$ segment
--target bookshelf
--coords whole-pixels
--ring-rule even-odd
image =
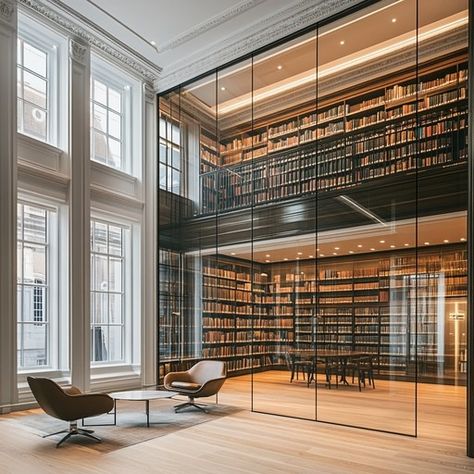
[[[352,187],[394,174],[446,166],[465,165],[467,158],[467,63],[464,56],[444,61],[437,66],[421,67],[418,88],[414,79],[393,78],[381,80],[363,94],[356,94],[337,100],[322,99],[319,111],[307,110],[287,118],[260,125],[255,130],[245,131],[220,139],[218,156],[213,154],[213,167],[207,165],[206,157],[202,158],[201,163],[202,214],[233,209],[287,198],[304,194]]]

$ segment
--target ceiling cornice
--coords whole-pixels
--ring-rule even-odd
[[[155,83],[155,88],[162,91],[168,89],[247,54],[295,32],[362,2],[364,0],[300,0],[254,23],[240,32],[206,46],[205,50],[198,51],[191,56],[187,56],[165,68]]]
[[[243,0],[235,5],[193,27],[158,46],[158,52],[161,53],[175,48],[183,44],[192,40],[198,36],[209,31],[227,21],[264,2],[266,0]]]
[[[74,38],[79,38],[94,48],[113,61],[120,64],[134,74],[140,76],[144,81],[152,83],[156,82],[161,72],[161,68],[150,61],[97,25],[71,8],[63,2],[59,0],[49,0],[50,6],[44,1],[32,0],[18,0],[20,5],[33,14],[38,15],[46,19],[62,29],[65,33]],[[59,8],[63,12],[58,12]]]

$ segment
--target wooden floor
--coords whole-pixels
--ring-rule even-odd
[[[0,417],[0,473],[125,473],[129,474],[158,472],[179,473],[330,473],[439,473],[474,472],[474,459],[465,458],[464,439],[464,409],[465,389],[457,387],[418,384],[418,414],[419,438],[414,438],[250,412],[250,376],[244,376],[227,380],[219,399],[220,403],[240,406],[245,409],[238,413],[107,454],[101,454],[87,447],[70,444],[58,450],[54,444],[18,427],[14,429],[9,421],[18,414],[12,414]],[[321,384],[317,392],[318,416],[330,421],[372,422],[382,429],[395,429],[394,422],[404,429],[412,427],[413,385],[400,382],[378,381],[376,389],[365,389],[361,394],[353,387],[329,390]],[[314,416],[315,389],[308,387],[301,381],[289,385],[287,372],[274,371],[254,375],[254,409],[279,412],[297,416]],[[386,412],[389,421],[377,421]]]

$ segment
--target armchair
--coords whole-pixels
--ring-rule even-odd
[[[187,371],[177,372],[171,372],[166,375],[164,379],[164,385],[166,389],[184,395],[188,396],[188,401],[182,404],[175,406],[175,413],[187,407],[193,407],[205,412],[207,410],[201,405],[194,402],[196,398],[208,397],[217,394],[224,383],[226,379],[226,372],[225,363],[220,361],[205,360],[199,362]]]
[[[114,407],[114,401],[108,394],[83,394],[78,388],[73,386],[68,389],[63,389],[52,380],[44,378],[27,377],[27,380],[33,394],[41,408],[49,415],[58,419],[69,422],[69,428],[61,431],[43,436],[47,437],[59,434],[67,433],[57,444],[58,447],[73,435],[80,435],[88,437],[100,442],[100,438],[92,435],[93,430],[78,428],[76,420],[80,419],[95,416],[107,413]]]

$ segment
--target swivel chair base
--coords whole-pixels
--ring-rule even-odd
[[[101,442],[101,439],[91,434],[95,431],[77,427],[77,422],[70,422],[69,429],[68,429],[42,436],[45,438],[56,435],[66,433],[66,435],[57,443],[56,447],[58,448],[66,441],[73,436],[77,435],[81,435],[92,439],[98,442]]]
[[[194,398],[190,397],[188,397],[188,401],[184,403],[175,406],[174,408],[176,413],[183,410],[183,409],[191,407],[195,408],[205,413],[209,412],[205,409],[206,405],[199,404],[195,403]]]

